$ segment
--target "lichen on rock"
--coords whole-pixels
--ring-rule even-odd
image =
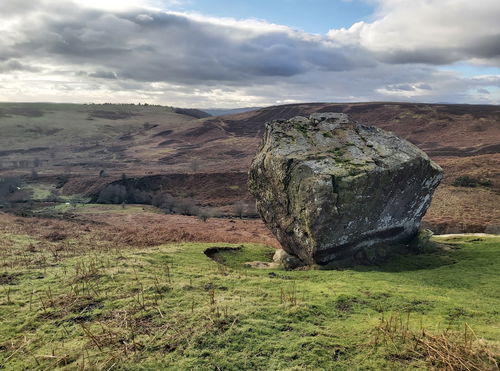
[[[391,243],[407,243],[417,234],[421,220],[431,201],[432,195],[442,177],[442,170],[422,151],[412,144],[390,133],[374,127],[358,124],[342,113],[321,113],[312,115],[308,118],[298,116],[288,120],[277,120],[267,123],[261,147],[253,160],[249,173],[249,189],[257,201],[257,207],[263,219],[288,253],[298,258],[306,264],[323,264],[352,258],[361,253],[375,253]]]

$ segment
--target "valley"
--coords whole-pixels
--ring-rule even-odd
[[[285,119],[298,115],[308,115],[314,112],[338,111],[347,113],[359,122],[377,126],[393,132],[415,144],[428,153],[444,170],[445,177],[424,220],[425,225],[438,233],[471,232],[498,233],[500,221],[500,150],[498,146],[500,139],[500,108],[495,106],[392,103],[360,103],[338,104],[316,103],[269,107],[225,116],[209,117],[197,110],[185,110],[169,107],[142,105],[124,105],[0,104],[0,118],[4,135],[0,138],[0,176],[22,177],[25,187],[38,202],[53,191],[63,197],[97,201],[100,192],[110,184],[133,184],[143,193],[165,192],[199,206],[212,208],[215,215],[232,215],[244,205],[247,216],[256,217],[252,199],[247,190],[246,173],[251,160],[259,145],[265,122],[280,118]],[[475,187],[457,186],[457,180],[464,176],[480,181]]]

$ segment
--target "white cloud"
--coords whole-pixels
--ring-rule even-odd
[[[500,103],[500,77],[494,74],[467,78],[456,72],[439,69],[432,65],[463,60],[497,65],[500,60],[497,47],[500,26],[492,20],[500,19],[498,1],[485,0],[477,4],[469,4],[462,0],[380,0],[380,7],[373,23],[358,22],[348,29],[334,30],[323,36],[293,30],[287,26],[271,24],[262,21],[207,17],[202,15],[161,11],[155,7],[159,3],[143,0],[107,1],[2,0],[0,7],[2,31],[0,35],[0,100],[113,101],[143,101],[184,106],[221,107],[316,101],[416,100],[434,102]]]
[[[360,22],[355,24],[348,29],[331,30],[328,34],[332,39],[345,45],[357,45],[376,54],[380,60],[391,63],[419,63],[442,64],[474,59],[498,63],[500,55],[500,0],[482,0],[478,1],[462,0],[378,0],[379,6],[376,20],[370,23]]]

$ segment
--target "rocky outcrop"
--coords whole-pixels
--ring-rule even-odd
[[[257,201],[257,208],[265,222],[280,242],[287,253],[297,257],[306,264],[325,264],[329,262],[385,254],[387,245],[406,244],[418,233],[420,222],[430,203],[433,192],[442,178],[442,170],[422,151],[410,143],[378,128],[358,124],[342,113],[311,114],[310,118],[297,116],[289,120],[277,120],[267,123],[261,148],[253,160],[249,173],[249,189]]]

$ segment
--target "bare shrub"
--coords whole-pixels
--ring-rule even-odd
[[[240,218],[242,218],[244,215],[246,211],[248,205],[242,201],[237,201],[233,206],[233,211],[234,215]]]
[[[21,180],[17,177],[6,177],[4,178],[0,178],[0,203],[2,203],[6,202],[9,197],[18,191],[21,184]]]
[[[211,216],[211,214],[209,210],[202,208],[200,208],[198,209],[197,218],[200,220],[204,222],[206,222]]]
[[[126,202],[130,204],[152,204],[152,197],[150,193],[139,190],[135,188],[128,188],[130,189],[126,189]]]
[[[69,180],[69,176],[65,175],[60,175],[56,177],[56,188],[62,188]]]
[[[127,191],[125,186],[119,185],[109,185],[100,192],[97,202],[99,203],[112,204],[120,204],[126,200],[127,196]]]
[[[152,205],[161,209],[165,212],[168,213],[172,213],[176,204],[176,201],[170,194],[166,193],[156,193],[152,198]]]
[[[176,204],[173,209],[174,213],[184,215],[196,215],[198,212],[198,208],[194,203],[193,201],[189,200],[180,200],[176,202]]]

